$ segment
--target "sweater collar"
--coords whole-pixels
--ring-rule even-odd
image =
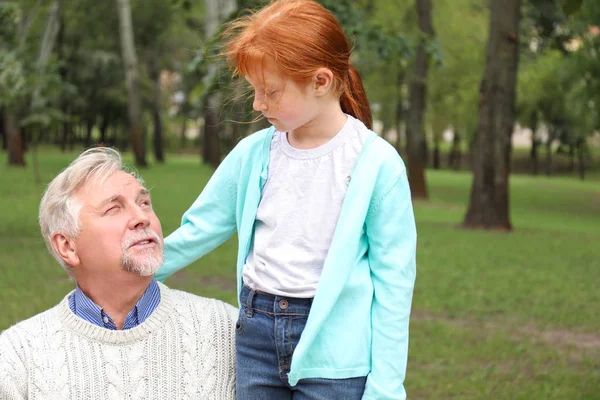
[[[74,295],[75,290],[71,291],[55,308],[57,315],[67,329],[80,336],[84,336],[91,340],[111,344],[126,344],[145,339],[149,335],[163,328],[167,320],[173,312],[173,305],[172,292],[168,287],[157,281],[157,285],[160,296],[160,302],[153,312],[141,323],[135,327],[127,330],[110,330],[87,321],[77,316],[71,309],[69,305],[69,298]]]

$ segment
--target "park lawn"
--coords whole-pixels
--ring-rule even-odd
[[[411,323],[411,336],[406,387],[411,399],[600,399],[600,175],[584,182],[569,178],[515,176],[511,177],[511,214],[515,232],[508,234],[495,232],[467,231],[459,228],[468,200],[471,176],[465,172],[427,171],[431,201],[415,203],[418,231],[418,270]],[[35,185],[32,169],[6,168],[6,153],[0,155],[0,302],[0,330],[56,304],[73,286],[59,266],[46,251],[37,223],[37,210],[44,185],[76,155],[48,149],[39,156],[43,184]],[[178,226],[181,215],[193,201],[212,173],[211,169],[201,166],[197,157],[168,155],[167,165],[153,165],[141,172],[152,191],[154,207],[162,222],[165,236]],[[235,276],[236,242],[233,238],[217,250],[170,278],[166,283],[173,287],[235,303]]]

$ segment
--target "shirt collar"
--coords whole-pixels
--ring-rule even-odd
[[[156,281],[152,279],[148,287],[136,305],[137,312],[138,316],[138,324],[142,323],[149,317],[159,304],[160,300],[160,290],[158,285]]]
[[[72,311],[79,317],[95,325],[114,330],[117,329],[111,317],[103,311],[101,307],[94,302],[77,286],[73,294],[69,300],[69,305]],[[123,329],[130,329],[142,323],[149,317],[159,304],[160,300],[160,291],[158,285],[153,278],[144,293],[133,308],[126,317]]]

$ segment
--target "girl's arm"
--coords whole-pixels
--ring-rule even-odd
[[[403,383],[406,375],[409,327],[409,321],[416,270],[416,229],[408,182],[404,166],[400,165],[401,170],[395,173],[389,181],[383,184],[384,188],[379,196],[375,198],[368,213],[366,223],[366,231],[369,243],[368,254],[374,290],[374,297],[372,307],[372,368],[368,376],[363,400],[395,400],[407,398]]]
[[[234,234],[236,230],[236,217],[235,210],[237,194],[237,186],[232,176],[235,170],[236,163],[235,150],[223,160],[197,199],[185,213],[182,218],[181,226],[165,239],[165,262],[155,275],[155,279],[162,282],[168,277],[219,246]]]

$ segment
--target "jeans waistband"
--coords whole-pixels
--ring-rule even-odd
[[[251,289],[247,285],[243,285],[240,295],[240,302],[246,309],[248,314],[252,315],[254,311],[262,312],[270,314],[283,315],[303,315],[307,316],[309,314],[313,299],[311,298],[296,298],[292,297],[275,295]]]

